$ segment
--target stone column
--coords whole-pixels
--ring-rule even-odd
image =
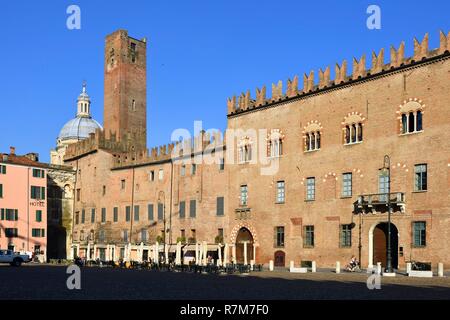
[[[444,275],[444,268],[443,263],[439,263],[438,266],[438,275],[439,277],[443,277]]]
[[[247,257],[247,242],[249,241],[245,241],[243,242],[244,246],[244,265],[247,265],[248,264]]]
[[[236,246],[234,243],[232,246],[232,261],[235,265],[236,263]]]

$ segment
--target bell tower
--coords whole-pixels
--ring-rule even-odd
[[[145,148],[146,144],[146,39],[139,40],[129,37],[126,30],[119,30],[106,37],[105,50],[104,73],[104,130],[107,138],[114,138],[119,141],[126,139],[136,139],[133,145]]]

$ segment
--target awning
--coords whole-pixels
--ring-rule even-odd
[[[184,252],[189,251],[195,251],[196,245],[194,244],[187,244],[189,245],[185,245],[182,249]],[[207,250],[210,251],[217,251],[218,249],[218,245],[216,244],[207,244]],[[200,250],[201,246],[199,243],[199,248]],[[175,245],[175,249],[176,251],[176,247]]]

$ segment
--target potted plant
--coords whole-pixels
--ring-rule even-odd
[[[218,234],[215,238],[215,242],[216,244],[220,244],[223,243],[223,236],[219,235]]]
[[[176,243],[180,242],[182,244],[186,244],[186,238],[184,237],[178,237],[176,241],[178,242]]]
[[[158,235],[156,238],[156,242],[160,243],[164,243],[164,238],[162,236]]]

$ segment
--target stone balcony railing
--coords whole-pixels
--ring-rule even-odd
[[[247,207],[241,207],[236,209],[235,210],[236,219],[238,220],[244,220],[251,219],[251,209]]]
[[[398,211],[405,212],[405,193],[401,192],[397,192],[393,193],[369,194],[363,195],[359,195],[356,202],[354,204],[354,213],[375,212],[387,212],[390,205],[393,210],[393,212]]]

